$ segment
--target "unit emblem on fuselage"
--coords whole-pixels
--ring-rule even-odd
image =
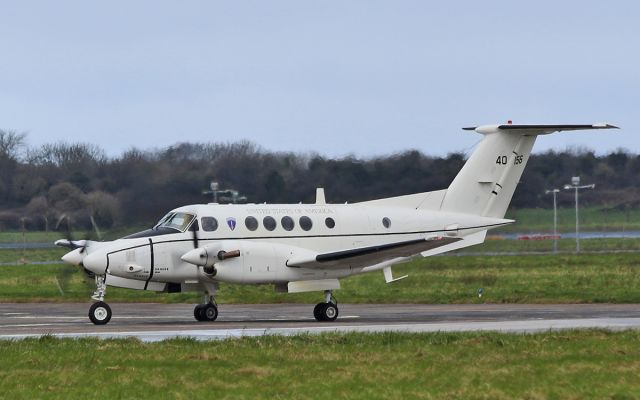
[[[236,219],[232,217],[226,218],[227,224],[232,231],[235,229],[236,225]]]

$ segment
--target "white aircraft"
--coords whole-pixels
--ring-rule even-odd
[[[482,243],[488,230],[515,222],[504,217],[537,136],[559,131],[618,128],[610,124],[576,125],[517,125],[509,123],[505,125],[489,125],[462,129],[475,131],[485,136],[447,189],[349,204],[326,204],[323,189],[317,189],[315,204],[250,204],[234,205],[202,204],[185,206],[170,211],[153,228],[110,242],[57,240],[56,244],[74,249],[61,258],[65,262],[81,266],[95,275],[96,289],[88,315],[94,324],[108,324],[112,314],[110,307],[104,301],[107,286],[162,292],[201,291],[205,300],[193,310],[197,321],[215,321],[218,315],[215,297],[220,283],[257,284],[273,284],[278,292],[324,291],[324,300],[315,306],[313,313],[317,321],[334,321],[338,316],[338,306],[332,292],[340,287],[339,279],[358,274],[382,270],[387,284],[406,277],[393,278],[391,266],[418,256],[426,257]]]

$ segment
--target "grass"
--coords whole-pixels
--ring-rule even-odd
[[[457,251],[453,254],[462,254],[490,252],[504,253],[521,252],[553,252],[554,241],[550,239],[540,240],[512,240],[502,239],[495,236],[489,236],[485,243]],[[599,238],[597,239],[581,239],[580,242],[581,251],[590,252],[640,251],[640,238]],[[575,252],[576,247],[576,243],[575,239],[558,239],[558,252]]]
[[[601,398],[631,399],[640,397],[640,346],[640,331],[615,332],[588,330],[524,335],[489,333],[446,333],[406,334],[400,333],[303,335],[290,337],[274,336],[205,342],[184,339],[146,344],[134,340],[58,339],[47,337],[17,341],[0,341],[0,399],[68,399],[85,398],[188,399],[214,397],[218,399],[257,399],[266,398],[327,399],[338,398],[361,399],[395,398],[438,399],[463,398],[467,399],[556,398],[578,399]]]
[[[640,303],[640,253],[567,254],[497,256],[474,255],[431,257],[414,261],[394,267],[394,275],[408,274],[409,278],[390,284],[385,283],[381,271],[342,279],[342,289],[335,294],[342,303],[479,303],[599,303],[603,302]],[[44,265],[0,265],[0,302],[46,302],[87,301],[95,287],[78,268],[62,264]],[[319,293],[289,294],[275,293],[271,285],[255,286],[222,284],[217,298],[220,303],[316,303]],[[194,303],[199,301],[198,293],[160,294],[109,287],[107,301],[137,302]],[[53,258],[54,254],[33,250],[27,253],[29,258]],[[478,288],[484,288],[483,298],[477,298]],[[56,253],[60,249],[49,249]]]
[[[53,248],[31,249],[0,249],[0,264],[7,264],[11,263],[20,264],[27,264],[33,262],[55,261],[59,261],[64,254],[70,250],[68,250],[63,248],[55,247]]]
[[[0,232],[0,243],[52,243],[59,239],[66,238],[67,232],[49,231],[17,231],[6,231]],[[103,240],[113,240],[135,232],[141,231],[149,227],[123,227],[106,230],[101,232]],[[95,239],[95,232],[80,231],[73,231],[71,236],[76,240],[82,239],[89,236]]]
[[[624,210],[613,210],[596,207],[580,208],[580,227],[582,231],[625,231],[640,230],[640,209]],[[553,232],[553,209],[550,207],[542,209],[509,209],[504,218],[515,219],[516,223],[501,229],[495,232]],[[557,210],[558,226],[558,232],[575,232],[575,208],[560,208]]]

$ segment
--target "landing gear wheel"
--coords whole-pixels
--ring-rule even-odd
[[[196,320],[201,322],[208,321],[212,322],[216,320],[218,316],[218,311],[217,307],[213,304],[209,303],[210,304],[203,304],[197,305],[194,309],[194,316]]]
[[[209,304],[204,305],[202,309],[201,310],[201,314],[204,322],[205,321],[210,321],[212,322],[216,320],[218,316],[218,311],[217,307],[213,304],[209,303]]]
[[[91,306],[89,310],[89,314],[88,315],[91,321],[96,325],[104,325],[106,324],[111,320],[112,312],[108,304],[102,301],[98,301]]]
[[[194,318],[198,321],[204,321],[202,314],[202,310],[204,305],[200,304],[201,305],[196,305],[194,309]]]
[[[331,322],[336,320],[339,314],[337,305],[333,303],[320,303],[315,306],[314,311],[314,316],[317,321],[326,322]]]

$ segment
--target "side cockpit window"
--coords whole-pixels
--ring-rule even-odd
[[[154,228],[155,229],[165,228],[172,229],[176,230],[180,232],[184,232],[195,218],[194,214],[190,214],[182,212],[176,212],[174,213],[170,213],[162,219],[160,221]]]
[[[198,224],[195,215],[189,213],[179,212],[171,212],[166,215],[152,228],[123,237],[123,239],[130,239],[163,235],[174,234],[180,232],[184,232],[189,228],[194,231],[198,231]]]

